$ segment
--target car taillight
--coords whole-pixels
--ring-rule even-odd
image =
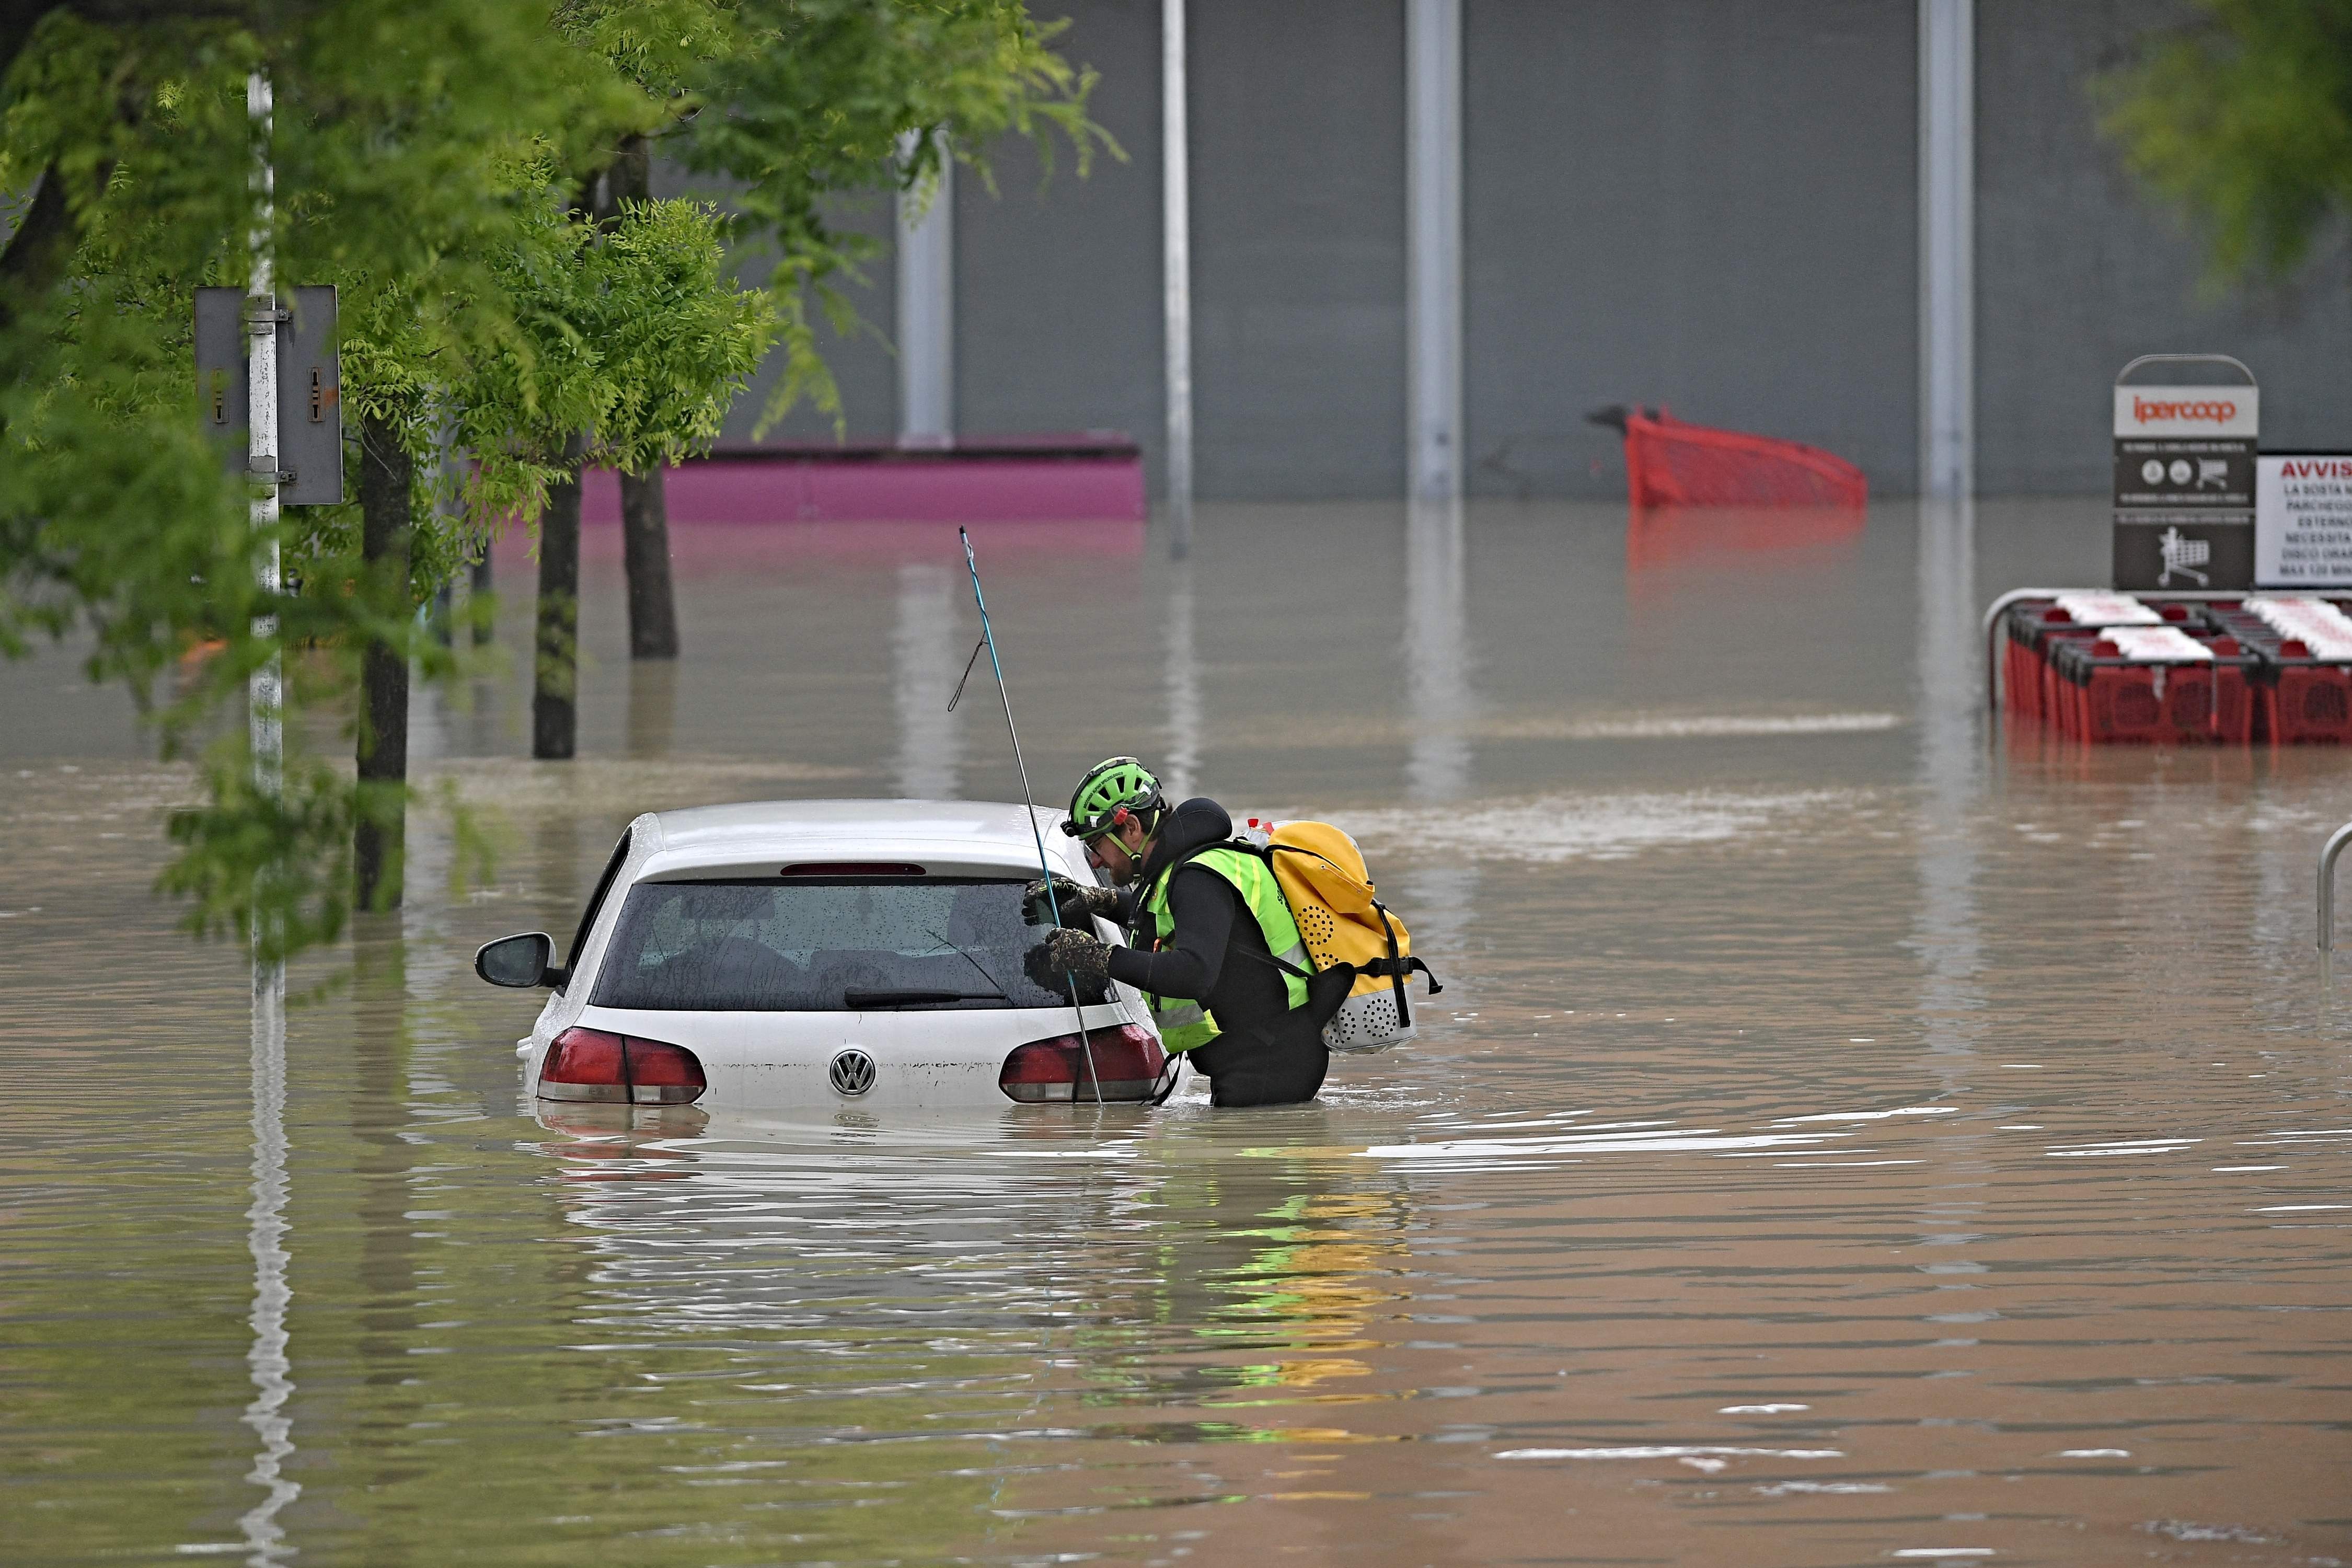
[[[694,1054],[676,1045],[576,1026],[559,1034],[551,1045],[541,1068],[538,1095],[545,1100],[665,1104],[691,1103],[701,1096],[708,1086],[702,1067]]]
[[[1067,1101],[1092,1103],[1096,1098],[1095,1075],[1098,1075],[1101,1100],[1135,1101],[1151,1097],[1167,1060],[1157,1038],[1146,1028],[1129,1024],[1090,1030],[1084,1039],[1076,1033],[1023,1044],[1007,1056],[1000,1075],[1000,1088],[1009,1098],[1021,1102]],[[1094,1070],[1089,1073],[1089,1048]]]

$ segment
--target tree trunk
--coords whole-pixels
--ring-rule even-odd
[[[667,522],[665,472],[657,465],[644,474],[621,476],[625,572],[627,579],[631,654],[632,659],[672,659],[678,656],[679,645]],[[649,148],[646,136],[625,137],[606,176],[608,216],[616,220],[625,204],[642,205],[651,200]]]
[[[487,646],[494,640],[495,629],[479,601],[487,598],[493,590],[493,575],[488,544],[484,542],[480,558],[472,563],[469,576],[469,616],[473,623],[472,640],[476,646]]]
[[[399,907],[402,898],[409,694],[409,658],[404,640],[396,644],[372,640],[362,654],[362,697],[357,742],[360,816],[354,834],[355,900],[359,909],[384,910]],[[411,459],[395,427],[373,416],[362,424],[359,489],[362,513],[362,557],[369,582],[396,584],[397,604],[407,606],[414,476]]]
[[[673,659],[677,657],[679,641],[669,551],[663,470],[658,466],[646,474],[620,476],[632,658],[636,659]]]
[[[565,759],[574,756],[576,739],[577,644],[581,499],[580,469],[583,442],[576,436],[566,446],[563,464],[566,479],[551,488],[541,523],[533,718],[533,758]]]

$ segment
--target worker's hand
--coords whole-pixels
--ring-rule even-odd
[[[1056,903],[1064,921],[1081,917],[1116,918],[1123,900],[1119,890],[1080,882],[1066,876],[1056,876],[1052,879],[1054,900],[1048,900],[1045,882],[1043,879],[1030,882],[1024,889],[1024,907],[1028,924],[1053,924]]]
[[[1055,927],[1046,932],[1042,942],[1024,955],[1024,967],[1030,979],[1045,989],[1060,993],[1074,981],[1082,994],[1098,994],[1108,985],[1108,960],[1110,949],[1092,934],[1067,927]]]

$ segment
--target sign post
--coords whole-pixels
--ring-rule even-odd
[[[2245,364],[2224,354],[2158,354],[2136,358],[2117,375],[2114,387],[2113,570],[2116,587],[2135,590],[2252,588],[2255,581],[2255,452],[2259,426],[2259,390]]]

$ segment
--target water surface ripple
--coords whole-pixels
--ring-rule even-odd
[[[247,979],[233,948],[188,946],[151,900],[157,814],[189,789],[100,717],[7,753],[0,890],[16,1111],[1,1135],[1,1556],[31,1563],[209,1557],[299,1563],[2323,1563],[2352,1559],[2352,1117],[2345,1004],[2323,991],[2311,945],[2311,856],[2352,805],[2352,761],[2330,752],[2088,754],[1979,727],[1970,607],[2004,582],[2095,571],[2052,555],[2047,510],[1981,507],[1960,574],[1935,520],[1885,507],[1851,544],[1790,563],[1748,552],[1627,566],[1621,519],[1580,508],[1474,508],[1457,579],[1404,581],[1427,521],[1378,509],[1210,510],[1195,563],[1028,556],[991,581],[1041,781],[1116,751],[1177,756],[1228,804],[1350,824],[1446,982],[1412,1047],[1339,1066],[1320,1104],[1264,1113],[1024,1107],[922,1121],[841,1112],[790,1124],[521,1102],[511,1047],[533,1004],[475,983],[467,958],[489,935],[567,923],[632,811],[710,799],[1013,787],[996,732],[935,714],[933,654],[969,647],[952,576],[928,559],[757,560],[741,541],[680,544],[688,659],[659,677],[627,667],[612,565],[590,567],[587,755],[576,765],[524,763],[514,679],[418,718],[423,766],[503,816],[508,851],[494,886],[452,895],[446,827],[419,822],[410,906],[298,971],[287,1042],[283,1484],[255,1427],[255,1168]],[[58,672],[0,671],[11,704]]]

